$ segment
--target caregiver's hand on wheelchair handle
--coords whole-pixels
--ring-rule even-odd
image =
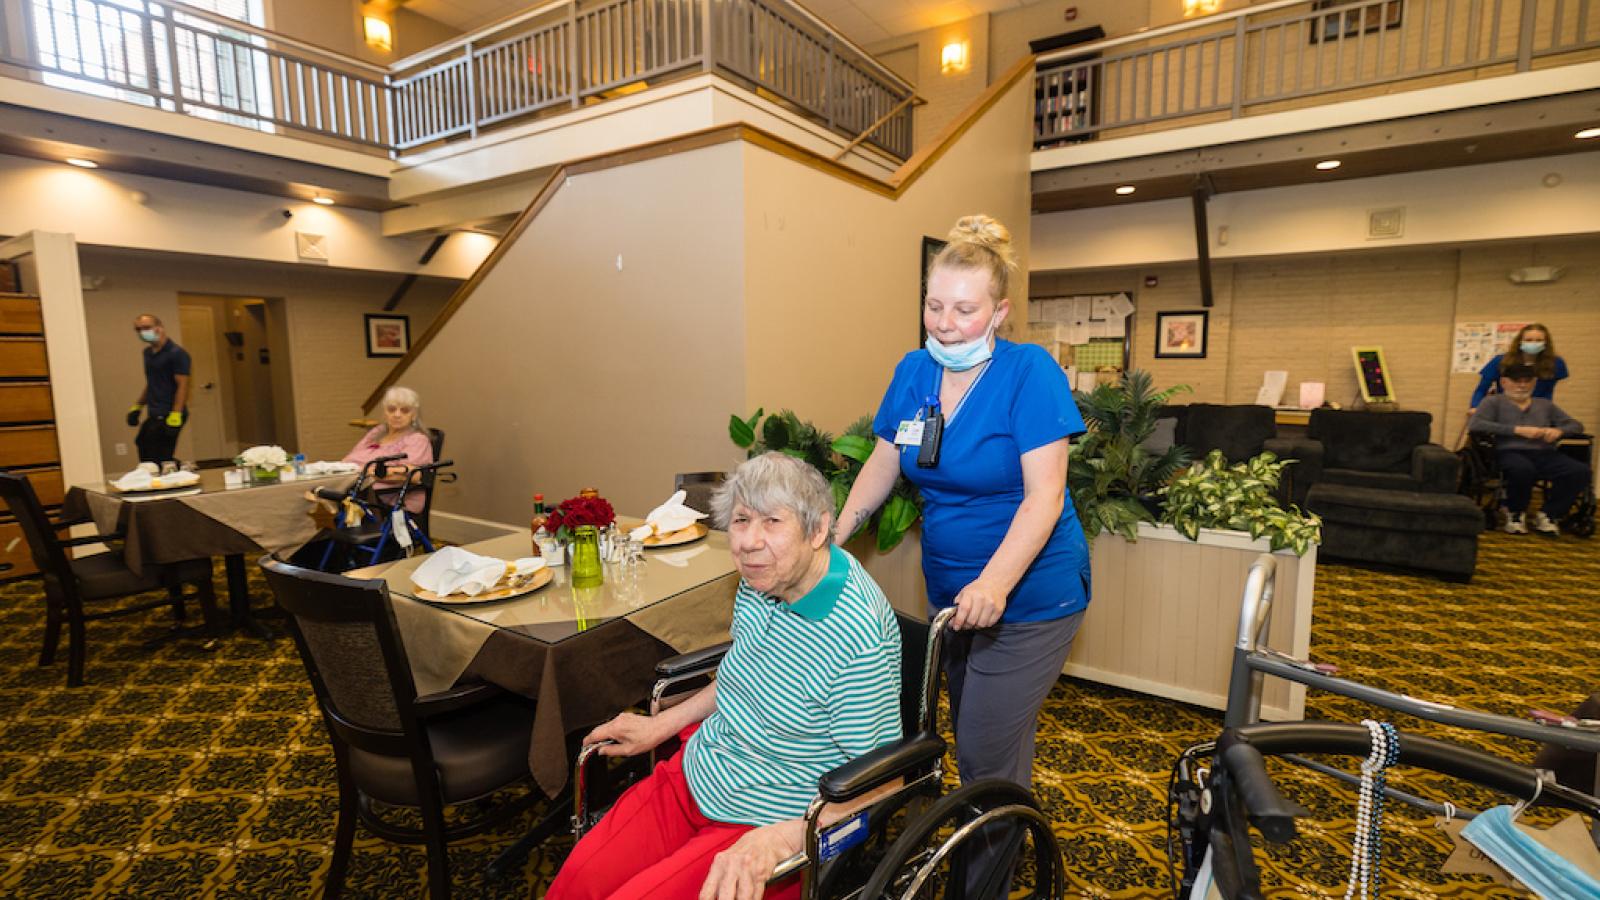
[[[592,730],[583,740],[584,746],[610,740],[613,744],[604,747],[598,752],[605,756],[631,756],[650,751],[678,732],[660,717],[654,717],[625,712]]]
[[[990,627],[1000,620],[1006,607],[1008,592],[981,577],[963,588],[957,595],[953,603],[957,611],[948,626],[954,630],[981,629]]]
[[[699,900],[758,900],[763,896],[767,879],[779,864],[800,851],[803,840],[803,821],[796,819],[752,829],[727,849],[717,854],[700,891]]]

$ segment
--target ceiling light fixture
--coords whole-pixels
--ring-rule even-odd
[[[329,206],[333,205],[335,201],[331,198],[319,194],[313,198],[313,202],[319,205],[325,206]]]
[[[369,47],[382,52],[391,52],[393,48],[393,33],[391,24],[385,19],[372,15],[364,15],[362,20],[364,40]]]
[[[84,158],[70,157],[63,160],[68,164],[76,167],[88,169],[98,168],[98,163]]]
[[[1132,185],[1122,185],[1115,188],[1115,193],[1119,195],[1128,195],[1132,194],[1136,191],[1136,187]]]
[[[1329,171],[1339,168],[1342,164],[1342,160],[1332,159],[1316,162],[1315,169],[1323,171]]]
[[[1574,137],[1581,140],[1588,139],[1600,138],[1600,127],[1594,127],[1581,130],[1575,133]]]

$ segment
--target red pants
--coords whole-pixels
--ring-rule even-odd
[[[577,843],[545,895],[550,900],[696,900],[716,855],[734,843],[753,827],[712,821],[702,815],[690,793],[682,770],[682,750],[655,768],[651,775],[625,792],[603,819]],[[799,878],[795,876],[767,889],[765,900],[798,900]],[[698,724],[680,734],[685,745]]]

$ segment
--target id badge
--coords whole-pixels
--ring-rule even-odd
[[[895,446],[909,446],[916,447],[921,445],[925,426],[925,422],[920,419],[904,420],[899,424],[894,441]]]

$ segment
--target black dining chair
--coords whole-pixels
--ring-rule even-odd
[[[44,583],[46,599],[46,624],[40,666],[53,665],[63,621],[68,629],[68,686],[82,686],[86,657],[86,622],[141,613],[159,607],[170,606],[179,625],[185,619],[183,586],[192,586],[203,612],[206,628],[197,630],[209,634],[219,625],[210,559],[199,559],[164,565],[146,565],[137,573],[128,566],[121,548],[74,558],[68,557],[67,548],[117,541],[124,536],[117,532],[72,539],[60,538],[58,531],[87,521],[50,522],[31,483],[22,475],[0,472],[0,497],[18,522]],[[124,598],[164,589],[167,596],[134,604],[113,603]]]
[[[720,471],[708,471],[704,472],[679,473],[674,476],[674,491],[683,489],[686,493],[685,505],[692,509],[709,514],[711,497],[719,486],[726,480],[727,473]]]
[[[477,801],[531,778],[528,759],[533,725],[532,704],[484,683],[419,696],[384,581],[359,580],[298,567],[268,555],[259,562],[279,605],[288,613],[287,621],[321,709],[335,754],[340,800],[333,856],[324,895],[335,898],[342,890],[358,822],[385,840],[427,847],[429,895],[437,900],[450,896],[447,842],[491,829],[530,806],[538,795],[533,789],[495,804],[484,813],[447,824],[444,808]],[[421,828],[385,819],[379,806],[413,809],[420,813]]]

